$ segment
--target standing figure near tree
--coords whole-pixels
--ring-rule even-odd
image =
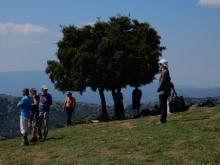
[[[167,113],[167,100],[168,98],[171,94],[170,81],[170,77],[168,67],[168,61],[164,59],[163,59],[158,62],[158,63],[161,70],[161,74],[159,78],[159,83],[158,87],[156,91],[157,92],[159,93],[159,98],[161,114],[160,121],[156,124],[161,124],[166,123]]]
[[[116,119],[123,119],[125,118],[124,114],[123,99],[123,95],[121,91],[121,88],[117,88],[117,91],[114,96],[115,106],[115,110],[116,114],[115,115]]]
[[[140,101],[142,96],[142,92],[139,88],[138,90],[138,85],[135,85],[135,88],[132,93],[132,108],[134,112],[134,118],[137,118],[139,114],[140,105]]]
[[[66,109],[67,117],[66,126],[71,125],[72,125],[71,120],[73,111],[74,111],[76,104],[76,100],[73,96],[72,98],[72,93],[68,92],[70,93],[68,93],[63,106],[63,111],[62,109],[63,113]]]
[[[29,121],[29,127],[32,133],[32,137],[30,141],[31,142],[36,142],[37,140],[36,133],[38,125],[38,120],[39,116],[38,105],[39,98],[36,93],[38,91],[34,88],[30,89],[31,96],[32,98],[31,113]]]
[[[28,122],[30,117],[30,113],[32,101],[31,97],[29,97],[29,90],[28,88],[24,88],[22,91],[23,96],[24,96],[21,100],[16,106],[21,108],[20,115],[20,127],[21,133],[23,136],[23,140],[21,145],[19,146],[28,146],[29,144],[27,136],[28,134]]]

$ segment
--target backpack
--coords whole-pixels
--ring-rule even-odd
[[[181,101],[177,100],[175,101],[175,105],[177,109],[177,111],[183,111],[183,107]]]
[[[169,105],[169,107],[170,113],[174,113],[175,111],[175,107],[173,105]]]

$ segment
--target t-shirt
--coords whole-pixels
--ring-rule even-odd
[[[32,105],[31,108],[31,113],[37,113],[38,111],[38,105]],[[39,96],[36,96],[34,97],[38,104],[39,100]],[[32,103],[34,103],[34,99],[32,99]]]
[[[133,101],[140,101],[142,95],[142,91],[139,89],[134,89],[132,93],[133,99]]]
[[[115,103],[122,103],[123,101],[123,94],[122,93],[118,91],[118,92],[115,93],[114,97]]]
[[[38,96],[39,96],[38,108],[39,112],[49,112],[50,108],[50,103],[52,102],[52,98],[50,94],[47,93],[45,94],[40,93]]]
[[[19,103],[21,105],[22,105],[21,111],[20,115],[23,117],[28,118],[30,118],[30,113],[32,101],[32,98],[29,96],[24,96]]]

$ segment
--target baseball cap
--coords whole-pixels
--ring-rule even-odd
[[[41,89],[47,89],[49,88],[45,85],[43,85],[42,84]]]

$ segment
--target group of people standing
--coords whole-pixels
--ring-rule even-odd
[[[161,124],[166,123],[167,113],[169,113],[169,106],[171,98],[171,89],[173,89],[173,93],[175,93],[174,85],[171,83],[171,79],[168,68],[168,61],[164,59],[163,59],[158,62],[161,73],[159,79],[159,84],[157,89],[155,91],[159,93],[159,109],[161,113],[160,121],[156,124]],[[115,94],[114,96],[115,106],[115,118],[124,119],[124,113],[123,100],[123,96],[121,92],[121,91],[120,87]],[[142,92],[139,88],[138,90],[138,85],[135,85],[135,88],[132,93],[132,108],[134,112],[134,118],[137,118],[139,114],[140,105],[140,101],[142,97]]]
[[[114,95],[114,99],[115,105],[114,110],[115,108],[115,119],[126,119],[124,112],[123,97],[123,95],[121,91],[121,88],[117,88],[117,90],[115,94]],[[142,92],[139,88],[138,90],[138,85],[135,85],[135,88],[132,93],[132,108],[134,112],[134,118],[137,118],[139,114],[140,105],[140,101],[142,96]]]
[[[30,142],[35,142],[42,139],[45,140],[48,134],[49,116],[50,107],[52,104],[52,96],[48,93],[48,89],[46,85],[42,85],[41,89],[41,93],[37,95],[37,91],[34,87],[30,89],[30,97],[29,94],[29,89],[25,87],[22,91],[24,97],[21,100],[16,106],[21,108],[20,121],[20,128],[23,135],[23,140],[21,146],[29,145],[28,138],[27,139],[28,132],[28,128],[30,128],[32,135]],[[171,93],[171,87],[175,93],[173,83],[172,85],[168,67],[168,61],[162,58],[158,63],[161,70],[161,74],[159,78],[159,84],[157,90],[155,91],[159,93],[159,99],[160,107],[159,107],[161,114],[160,121],[156,124],[161,124],[166,123],[167,111],[169,114],[169,104]],[[125,119],[124,112],[123,99],[123,95],[121,92],[121,88],[118,88],[114,96],[115,106],[115,117],[119,119]],[[71,125],[71,119],[73,111],[76,105],[76,98],[72,97],[72,93],[68,93],[63,106],[63,113],[66,109],[67,119],[66,126]],[[135,85],[135,88],[132,93],[132,108],[134,112],[134,118],[136,118],[139,114],[140,105],[140,101],[142,96],[142,90],[138,89],[138,85]],[[42,123],[44,120],[44,130],[42,135]],[[36,134],[39,134],[37,139]]]
[[[52,104],[52,97],[48,92],[48,88],[46,85],[42,85],[41,88],[41,93],[37,94],[37,89],[35,88],[31,88],[30,91],[27,87],[22,90],[23,97],[19,103],[16,106],[21,108],[20,117],[20,129],[23,136],[23,138],[21,146],[25,146],[29,145],[29,142],[27,137],[28,135],[28,129],[30,129],[32,134],[32,138],[30,140],[31,143],[36,142],[39,140],[45,140],[47,137],[48,133],[49,117],[50,107]],[[76,100],[73,96],[72,98],[72,93],[69,92],[67,95],[66,99],[65,99],[62,111],[66,111],[67,115],[66,127],[67,126],[72,125],[71,122],[71,117],[76,105]],[[43,132],[42,134],[42,123],[44,123]],[[38,139],[37,137],[38,134]]]
[[[41,88],[41,92],[37,96],[37,92],[36,88],[32,88],[31,87],[30,92],[28,88],[24,88],[22,91],[23,97],[17,105],[17,107],[21,107],[20,116],[20,129],[23,136],[23,138],[21,146],[25,146],[29,145],[29,142],[27,137],[28,135],[28,129],[30,128],[32,135],[30,142],[35,142],[39,140],[44,140],[46,139],[48,134],[49,116],[50,107],[52,104],[52,97],[48,92],[47,94],[48,89],[46,85],[42,85]],[[42,134],[42,131],[42,122],[44,122],[44,130]],[[38,138],[37,139],[36,134],[38,134]]]

